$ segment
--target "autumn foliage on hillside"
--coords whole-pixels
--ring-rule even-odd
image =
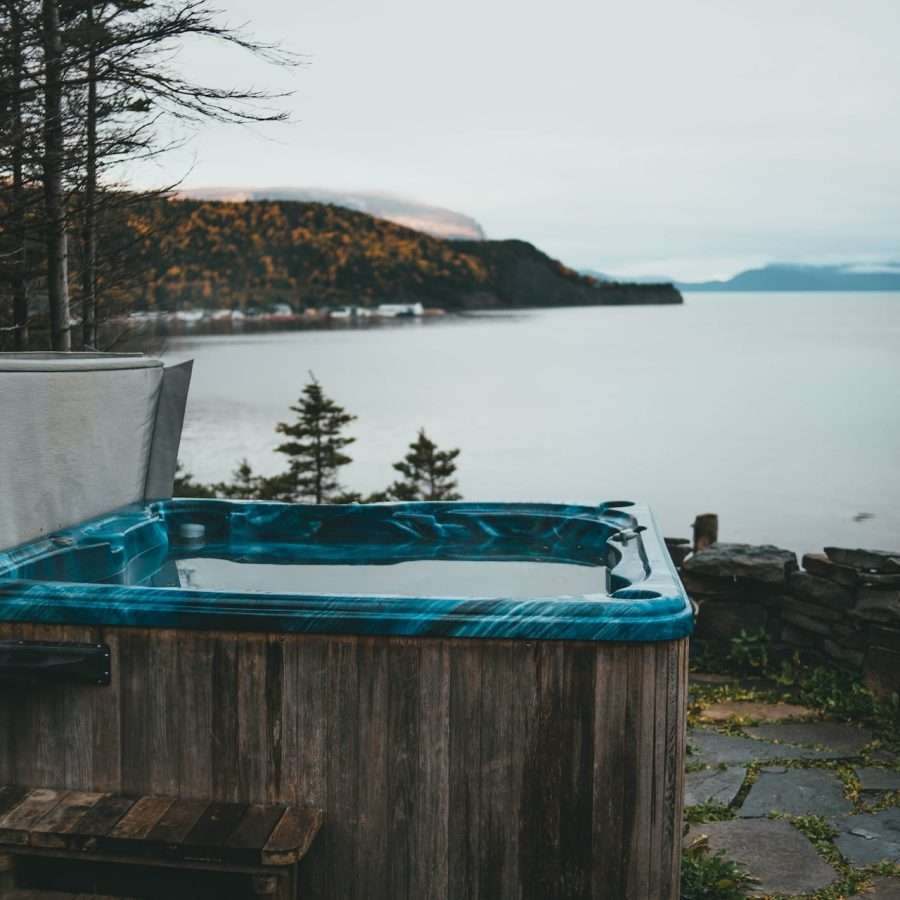
[[[164,309],[191,304],[208,307],[242,307],[286,301],[295,307],[346,304],[370,305],[397,300],[415,300],[447,307],[464,306],[466,298],[490,289],[490,270],[484,262],[439,239],[348,209],[315,203],[283,202],[207,202],[183,200],[158,200],[130,210],[126,225],[137,238],[142,270],[136,289],[138,306]]]
[[[178,309],[263,309],[277,303],[287,303],[294,309],[416,301],[445,309],[595,305],[681,302],[672,285],[633,285],[602,283],[574,272],[528,243],[520,240],[446,241],[347,208],[310,202],[278,201],[223,202],[148,198],[124,194],[101,217],[99,232],[105,251],[97,272],[99,318],[106,320],[131,310],[170,311]],[[36,239],[29,248],[36,284],[32,306],[40,326],[42,247]],[[0,266],[0,335],[9,318],[9,296]],[[79,256],[77,242],[69,279],[77,280]]]

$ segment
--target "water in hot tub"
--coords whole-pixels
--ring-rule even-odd
[[[488,560],[484,561],[449,560],[416,560],[377,565],[275,564],[237,562],[219,558],[197,557],[177,560],[160,571],[151,583],[160,586],[166,584],[200,590],[306,594],[471,597],[535,598],[605,593],[606,589],[606,568],[557,562]]]

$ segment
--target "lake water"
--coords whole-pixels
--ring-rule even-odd
[[[667,536],[688,536],[695,513],[718,512],[721,540],[774,543],[804,552],[830,544],[900,549],[900,293],[686,294],[684,306],[575,308],[456,317],[393,327],[172,339],[166,360],[196,359],[182,446],[182,462],[201,480],[225,479],[242,456],[267,475],[284,468],[274,424],[292,416],[289,410],[313,370],[328,394],[360,418],[352,426],[354,462],[343,471],[346,487],[366,492],[385,487],[395,476],[390,464],[402,457],[420,425],[443,447],[460,447],[459,487],[467,500],[594,503],[606,499],[637,499],[650,503]]]

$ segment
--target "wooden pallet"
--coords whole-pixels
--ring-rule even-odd
[[[281,804],[249,804],[154,796],[128,797],[123,795],[0,786],[0,853],[8,857],[35,856],[186,869],[235,872],[250,876],[248,895],[296,897],[296,866],[306,854],[322,823],[322,810]]]

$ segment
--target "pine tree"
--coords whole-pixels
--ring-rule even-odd
[[[245,457],[233,471],[231,481],[218,483],[212,486],[215,496],[231,499],[267,500],[291,500],[293,496],[292,481],[289,472],[269,477],[256,474]]]
[[[403,476],[402,480],[394,483],[389,490],[390,495],[397,500],[410,501],[418,500],[435,501],[461,500],[463,496],[456,491],[458,485],[454,477],[457,468],[455,461],[460,453],[460,448],[445,451],[439,450],[434,442],[430,440],[422,427],[418,433],[417,439],[409,445],[409,451],[402,461],[395,463],[393,468]]]
[[[305,387],[297,405],[290,407],[298,416],[294,423],[278,423],[275,430],[291,439],[275,448],[289,457],[290,465],[287,475],[292,499],[321,503],[326,502],[346,502],[356,498],[343,492],[338,479],[339,469],[353,460],[341,451],[356,440],[344,434],[345,427],[357,418],[325,395],[315,376],[310,373],[311,381]]]
[[[193,474],[185,470],[182,464],[179,461],[177,464],[172,497],[193,498],[212,498],[216,496],[215,487],[201,483],[195,481]]]
[[[119,181],[124,163],[152,159],[181,143],[156,127],[205,120],[233,123],[277,122],[287,118],[285,112],[269,108],[268,103],[284,96],[251,88],[215,87],[183,77],[174,62],[180,45],[200,39],[225,44],[277,65],[294,66],[300,59],[219,22],[212,0],[0,0],[0,289],[0,307],[5,306],[6,282],[12,286],[12,325],[6,326],[7,310],[0,308],[0,336],[9,331],[18,350],[40,342],[28,289],[40,279],[46,291],[52,349],[97,348],[99,318],[112,316],[112,302],[119,299],[125,271],[139,267],[132,242],[122,240],[115,221],[140,199],[166,195],[176,184],[144,192],[125,191]],[[80,339],[71,332],[70,288],[75,288],[73,307],[83,315]],[[36,253],[39,237],[45,248]]]

